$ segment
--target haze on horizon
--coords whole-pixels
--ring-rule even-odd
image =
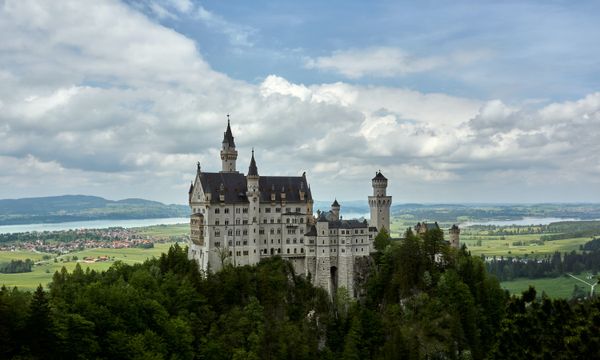
[[[227,1],[153,0],[135,1],[60,1],[0,0],[0,151],[0,199],[68,194],[90,194],[112,199],[137,197],[171,203],[184,203],[199,160],[204,171],[220,171],[219,151],[229,112],[238,152],[238,170],[247,172],[251,149],[255,148],[259,174],[290,175],[306,172],[315,199],[364,199],[371,191],[370,179],[379,168],[390,180],[388,191],[397,203],[477,203],[600,202],[600,51],[600,24],[597,20],[600,4],[595,1],[481,1],[415,2]]]

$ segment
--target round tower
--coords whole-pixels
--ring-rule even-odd
[[[449,233],[450,245],[455,248],[459,248],[460,246],[460,228],[455,224],[449,229]]]
[[[376,227],[379,232],[384,227],[389,233],[390,229],[390,210],[392,199],[392,197],[386,195],[388,180],[379,170],[373,179],[372,178],[373,195],[368,198],[370,209],[370,226]]]
[[[238,153],[236,150],[235,144],[230,125],[229,115],[227,115],[228,119],[227,127],[224,133],[224,138],[222,144],[222,149],[220,153],[221,158],[222,162],[222,172],[236,172],[236,162]]]
[[[254,156],[254,149],[253,149],[247,177],[247,196],[249,204],[248,205],[249,226],[248,230],[249,234],[248,252],[249,258],[249,264],[255,264],[259,262],[260,258],[259,217],[260,200],[259,181],[259,176]]]

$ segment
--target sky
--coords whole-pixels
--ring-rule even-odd
[[[137,197],[184,205],[199,160],[204,171],[220,171],[220,145],[229,114],[238,152],[237,169],[245,173],[254,147],[259,175],[299,175],[305,171],[315,199],[364,200],[372,191],[370,181],[378,169],[389,179],[388,192],[396,203],[600,202],[600,29],[598,1],[252,1],[133,0],[73,1],[0,0],[0,199],[69,194],[97,195],[112,199]]]

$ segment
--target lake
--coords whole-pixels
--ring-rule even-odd
[[[585,220],[574,218],[567,218],[545,217],[541,218],[531,217],[523,217],[525,218],[514,220],[499,220],[479,222],[466,222],[461,224],[462,227],[466,227],[470,226],[479,225],[507,226],[514,225],[522,226],[535,225],[547,225],[554,222],[567,221],[583,221]]]
[[[9,225],[4,225],[0,226],[0,234],[39,231],[59,231],[73,229],[99,229],[113,227],[118,227],[129,228],[150,226],[157,225],[165,225],[185,223],[189,223],[189,218],[157,218],[153,219],[139,219],[117,220],[102,220],[80,221],[57,223],[29,224]]]

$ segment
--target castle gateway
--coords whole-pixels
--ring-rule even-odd
[[[217,271],[227,264],[237,265],[252,265],[267,257],[279,256],[290,261],[296,272],[311,278],[314,285],[320,286],[334,295],[337,288],[343,286],[355,297],[355,281],[360,272],[358,264],[366,260],[373,248],[373,239],[382,227],[389,231],[391,196],[386,196],[387,180],[380,171],[372,180],[373,195],[368,198],[371,214],[371,224],[364,220],[347,220],[340,217],[340,205],[335,199],[329,211],[313,215],[313,198],[304,172],[301,176],[260,176],[253,151],[247,175],[236,171],[237,152],[229,120],[222,144],[221,156],[222,168],[220,172],[204,172],[198,163],[196,176],[189,189],[189,202],[192,212],[190,221],[191,233],[188,257],[195,259],[203,271]]]

